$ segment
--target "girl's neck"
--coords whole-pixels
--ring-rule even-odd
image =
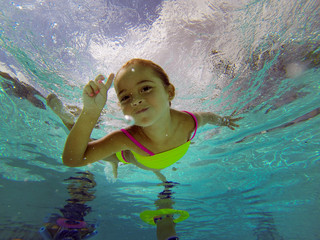
[[[172,115],[172,111],[170,108],[170,113],[166,116],[160,121],[150,126],[146,127],[139,127],[140,134],[142,134],[145,138],[154,143],[162,143],[166,141],[167,141],[168,137],[171,137],[173,133],[174,135],[175,126]]]

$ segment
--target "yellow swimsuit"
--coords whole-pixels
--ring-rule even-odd
[[[185,143],[175,148],[161,153],[155,154],[146,148],[129,134],[125,129],[121,129],[122,132],[139,147],[151,156],[144,156],[139,154],[132,151],[132,153],[138,162],[147,167],[155,169],[162,169],[167,167],[173,164],[183,157],[187,151],[189,147],[191,142],[190,142],[194,137],[196,133],[198,125],[197,119],[196,118],[192,113],[185,111],[184,111],[192,116],[195,122],[195,129],[192,137]],[[126,161],[124,157],[124,152],[122,151],[115,154],[117,155],[117,156],[120,161],[126,164],[130,164]]]

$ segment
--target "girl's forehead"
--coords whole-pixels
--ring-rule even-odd
[[[150,73],[151,71],[151,69],[149,67],[140,65],[141,64],[132,64],[120,70],[119,75],[119,76],[126,77],[134,76],[138,74],[143,74]]]
[[[127,83],[130,82],[134,83],[135,81],[151,79],[151,78],[154,79],[155,75],[155,73],[148,67],[137,65],[132,65],[120,70],[118,73],[114,83],[116,90],[123,85],[129,84]]]

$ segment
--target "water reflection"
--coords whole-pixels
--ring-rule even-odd
[[[147,223],[152,225],[156,225],[157,231],[157,240],[175,240],[179,239],[175,229],[176,223],[183,221],[189,217],[189,213],[184,210],[177,210],[173,208],[175,202],[173,201],[174,197],[172,196],[174,192],[172,190],[178,183],[167,181],[163,182],[164,190],[158,194],[158,198],[155,202],[155,207],[156,205],[157,210],[147,210],[140,213],[140,218]]]
[[[257,240],[282,240],[284,239],[280,234],[275,223],[273,214],[271,211],[267,211],[266,207],[260,207],[265,205],[263,203],[267,202],[261,194],[257,193],[260,189],[255,187],[243,191],[238,194],[243,196],[243,201],[247,207],[246,209],[251,209],[246,212],[247,219],[248,218],[253,226],[253,234]]]
[[[70,177],[64,181],[69,183],[67,187],[68,191],[70,195],[70,198],[66,200],[67,204],[62,208],[59,209],[62,214],[51,214],[46,221],[44,225],[40,230],[40,234],[44,240],[76,240],[87,239],[97,234],[96,228],[96,224],[85,222],[85,216],[91,212],[91,207],[85,204],[86,202],[91,201],[95,198],[93,189],[96,185],[96,182],[94,180],[94,175],[88,171],[84,172],[76,172],[80,176]]]

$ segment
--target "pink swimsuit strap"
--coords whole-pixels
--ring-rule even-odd
[[[149,150],[136,140],[127,130],[123,129],[120,130],[134,143],[140,148],[147,153],[152,156],[155,155],[154,153]],[[185,112],[192,116],[195,122],[195,128],[194,132],[192,136],[188,141],[191,141],[194,137],[196,133],[198,126],[198,122],[195,116],[195,115],[190,112],[186,111],[182,111]],[[122,155],[124,159],[123,151],[122,154]]]
[[[198,126],[198,122],[197,119],[193,113],[186,111],[182,111],[185,112],[192,116],[195,122],[195,126],[196,124],[194,132],[192,136],[188,141],[190,141],[195,137]]]
[[[133,137],[127,130],[123,129],[120,130],[134,143],[140,148],[144,151],[152,156],[155,155],[155,154],[146,148]]]

